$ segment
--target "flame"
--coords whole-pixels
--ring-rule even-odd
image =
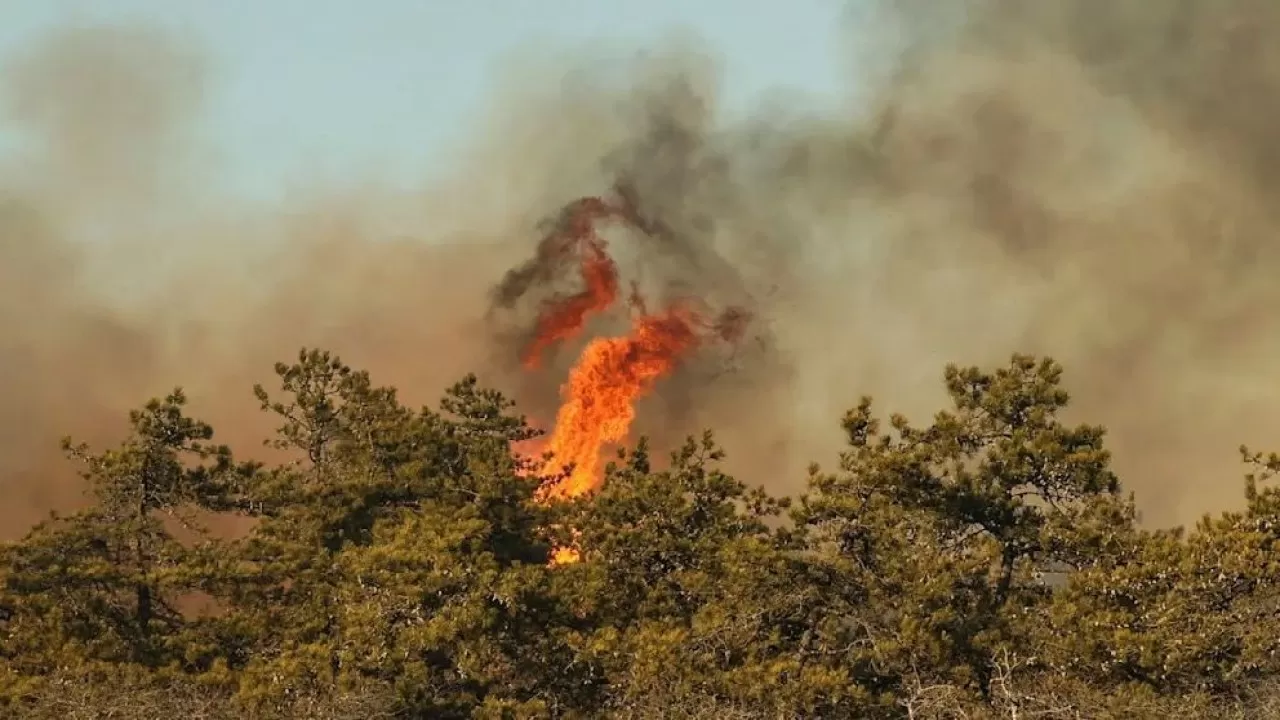
[[[557,296],[546,303],[537,321],[533,340],[526,349],[522,359],[526,368],[532,369],[538,366],[542,352],[552,345],[571,338],[581,332],[589,315],[607,310],[618,298],[618,268],[607,252],[607,245],[596,229],[596,221],[616,217],[631,218],[634,214],[628,207],[613,205],[600,197],[585,197],[565,207],[540,245],[556,253],[578,247],[581,257],[579,268],[584,287],[582,291],[568,297]]]
[[[538,319],[534,338],[524,353],[523,362],[526,368],[532,369],[538,366],[543,351],[553,345],[573,337],[581,331],[589,314],[600,312],[612,306],[618,295],[618,279],[616,265],[606,251],[603,241],[593,235],[582,241],[581,275],[585,288],[578,293],[568,297],[561,297],[548,304]]]
[[[557,464],[574,466],[567,477],[545,488],[546,497],[561,499],[577,497],[600,487],[600,455],[605,446],[626,439],[635,416],[634,401],[652,390],[656,381],[671,372],[685,353],[697,346],[699,339],[694,329],[696,316],[678,307],[656,315],[642,315],[636,319],[632,332],[628,337],[595,339],[587,346],[562,390],[564,398],[548,446]]]
[[[580,559],[580,553],[577,549],[568,547],[557,548],[552,551],[551,565],[559,565],[577,563]]]
[[[576,498],[598,489],[603,482],[601,459],[606,447],[626,439],[635,418],[635,401],[652,391],[658,381],[673,371],[686,354],[696,349],[703,339],[698,330],[708,331],[723,342],[736,343],[742,336],[750,317],[740,308],[729,308],[713,323],[706,323],[685,303],[677,303],[660,312],[650,314],[634,285],[629,304],[636,310],[628,336],[596,339],[588,344],[561,390],[563,402],[548,440],[538,444],[550,453],[557,466],[571,468],[567,475],[540,488],[539,497],[543,502]],[[631,195],[619,191],[616,201],[587,196],[565,206],[540,246],[540,251],[557,257],[577,249],[583,289],[573,295],[553,297],[540,311],[533,338],[520,358],[527,369],[537,369],[545,350],[582,332],[590,315],[607,310],[619,300],[619,272],[595,226],[599,220],[620,219],[641,232],[652,235],[662,229],[640,217]],[[578,562],[580,555],[576,540],[570,546],[553,549],[551,565]]]

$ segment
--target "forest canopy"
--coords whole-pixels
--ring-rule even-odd
[[[1186,530],[1146,529],[1110,463],[1103,427],[1066,423],[1063,369],[1051,359],[1019,356],[995,368],[948,366],[942,375],[951,403],[922,425],[862,401],[840,420],[848,442],[839,457],[811,468],[803,493],[776,498],[725,473],[712,432],[673,448],[654,448],[643,438],[617,453],[594,491],[564,500],[539,491],[573,472],[528,452],[540,436],[504,395],[469,376],[450,387],[435,408],[406,408],[395,392],[325,351],[303,350],[293,362],[277,364],[275,386],[254,388],[263,410],[278,420],[272,444],[288,459],[269,465],[218,444],[213,428],[193,416],[181,389],[130,412],[128,437],[110,449],[65,442],[94,502],[79,512],[51,517],[0,554],[0,708],[12,717],[230,717],[630,718],[1259,717],[1280,709],[1280,601],[1274,545],[1280,538],[1280,496],[1268,483],[1280,459],[1243,449],[1242,510],[1207,518]],[[243,517],[251,528],[232,537],[209,531],[214,519]]]

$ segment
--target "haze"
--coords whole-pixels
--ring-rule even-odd
[[[835,464],[840,413],[868,392],[884,407],[919,414],[937,409],[944,362],[1000,363],[1013,351],[1049,352],[1065,363],[1079,418],[1108,425],[1119,471],[1154,523],[1184,522],[1239,497],[1238,443],[1268,447],[1280,420],[1271,369],[1280,355],[1272,194],[1278,135],[1267,118],[1280,76],[1280,12],[1261,0],[1187,2],[1171,8],[1072,0],[1038,10],[1000,0],[970,0],[944,16],[920,3],[845,7],[825,3],[699,4],[677,13],[677,4],[474,2],[450,14],[406,1],[333,9],[282,1],[255,15],[247,3],[111,3],[8,2],[0,35],[0,146],[0,392],[0,477],[6,534],[16,534],[49,509],[75,503],[79,487],[55,449],[63,433],[96,442],[118,437],[125,410],[180,383],[223,439],[252,453],[267,427],[248,389],[304,344],[329,348],[421,403],[469,370],[516,394],[535,415],[554,410],[556,377],[524,378],[487,301],[493,285],[532,254],[539,220],[625,175],[648,208],[725,271],[703,278],[708,293],[749,297],[767,343],[728,373],[690,371],[660,393],[645,422],[668,433],[716,428],[745,480],[793,492],[809,460]],[[654,267],[673,285],[693,282],[639,249],[631,268]]]

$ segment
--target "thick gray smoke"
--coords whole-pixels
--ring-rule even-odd
[[[1107,424],[1120,470],[1153,523],[1181,522],[1234,503],[1240,489],[1234,448],[1242,442],[1267,446],[1280,424],[1270,373],[1280,354],[1280,321],[1275,320],[1278,217],[1268,202],[1280,173],[1280,135],[1269,111],[1280,99],[1280,8],[1262,1],[1151,3],[1075,0],[1050,3],[974,0],[942,11],[935,2],[859,4],[851,14],[861,73],[851,80],[851,109],[843,116],[774,111],[727,125],[717,111],[715,73],[688,55],[662,56],[639,68],[626,88],[587,100],[618,110],[630,132],[600,160],[601,173],[629,184],[639,207],[670,228],[681,243],[639,248],[640,256],[683,259],[667,266],[667,282],[734,300],[749,297],[770,341],[729,374],[688,372],[662,388],[647,428],[714,426],[739,460],[779,489],[795,489],[805,459],[830,459],[836,448],[832,420],[863,391],[920,418],[940,403],[939,368],[947,361],[999,363],[1015,350],[1050,353],[1065,363],[1079,418]]]
[[[648,220],[670,230],[647,239],[621,229],[606,231],[627,277],[658,293],[696,293],[717,306],[742,304],[754,313],[753,338],[736,356],[704,355],[645,402],[640,429],[669,438],[713,426],[745,480],[795,491],[810,460],[831,464],[839,447],[838,416],[864,392],[919,418],[938,407],[945,362],[1001,363],[1014,350],[1049,353],[1065,363],[1079,418],[1107,424],[1121,473],[1154,523],[1178,522],[1234,503],[1239,491],[1236,444],[1272,445],[1280,420],[1271,368],[1280,357],[1275,212],[1267,201],[1276,183],[1280,141],[1270,110],[1280,99],[1280,8],[1261,0],[1176,2],[968,0],[941,13],[936,3],[898,2],[851,12],[849,98],[841,112],[767,108],[743,120],[727,117],[718,100],[719,71],[698,46],[673,42],[624,63],[599,63],[593,53],[539,56],[494,84],[487,119],[444,181],[410,192],[387,192],[371,178],[269,207],[246,206],[223,193],[199,130],[209,88],[199,51],[147,30],[73,28],[58,32],[0,64],[1,128],[21,141],[0,167],[0,392],[0,474],[6,535],[77,496],[77,483],[53,450],[64,432],[92,440],[115,437],[126,409],[181,382],[223,438],[251,452],[270,422],[258,413],[248,388],[304,344],[326,346],[422,403],[468,370],[515,393],[544,422],[577,347],[568,347],[537,375],[520,371],[510,338],[536,304],[537,291],[494,313],[493,287],[534,254],[542,222],[574,198],[625,185]]]

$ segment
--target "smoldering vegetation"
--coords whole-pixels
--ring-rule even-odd
[[[215,89],[200,49],[147,29],[67,27],[21,50],[2,65],[3,132],[14,140],[0,167],[0,380],[0,481],[5,535],[14,535],[49,509],[77,502],[79,485],[56,451],[62,433],[104,442],[118,435],[125,410],[179,383],[230,444],[266,429],[248,388],[303,344],[330,348],[420,403],[469,370],[515,395],[535,418],[548,422],[577,347],[569,346],[536,374],[521,370],[513,341],[560,282],[549,272],[507,307],[493,308],[494,285],[533,255],[545,220],[575,198],[624,186],[643,217],[663,233],[606,230],[625,277],[658,298],[695,294],[715,307],[742,306],[754,321],[737,348],[699,355],[644,402],[639,430],[665,440],[713,427],[745,480],[785,493],[799,487],[808,461],[832,464],[840,447],[838,417],[863,394],[916,417],[937,407],[940,363],[996,363],[1014,350],[1051,354],[1066,366],[1077,417],[1108,426],[1118,469],[1152,523],[1185,522],[1238,496],[1237,445],[1272,446],[1280,425],[1280,396],[1270,379],[1280,352],[1274,191],[1280,151],[1271,105],[1280,101],[1280,9],[1262,0],[1140,2],[969,0],[945,11],[921,2],[856,3],[848,13],[849,95],[837,110],[766,105],[744,118],[722,109],[720,68],[688,37],[605,63],[592,51],[543,54],[495,79],[485,117],[467,146],[449,155],[450,173],[413,191],[389,190],[374,178],[353,178],[341,188],[296,193],[272,207],[238,201],[224,189],[201,128]],[[601,318],[595,332],[620,332],[622,318]]]

